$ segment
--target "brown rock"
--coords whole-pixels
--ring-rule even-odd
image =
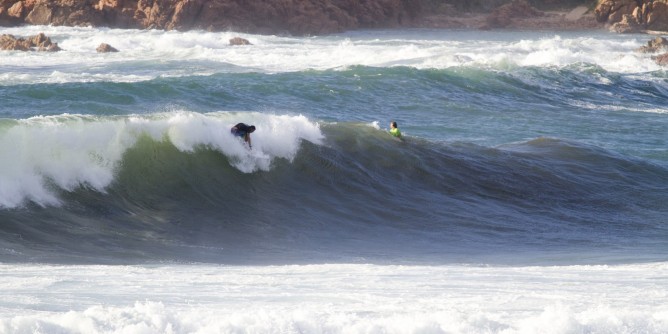
[[[608,21],[612,23],[614,22],[618,22],[622,21],[625,15],[632,15],[635,10],[638,6],[638,2],[635,0],[615,0],[611,2],[613,3],[612,9],[608,18]]]
[[[47,25],[51,23],[52,13],[53,15],[52,9],[47,6],[49,5],[43,4],[37,4],[30,12],[26,17],[25,20],[26,23],[34,25]]]
[[[645,25],[638,21],[636,17],[628,14],[624,14],[621,21],[613,24],[611,27],[611,30],[618,33],[637,33],[645,30]]]
[[[21,2],[17,2],[9,8],[7,12],[7,15],[14,18],[21,18],[23,14],[23,8],[24,10],[23,3]]]
[[[600,1],[596,8],[594,9],[594,13],[597,21],[603,23],[609,22],[608,21],[608,19],[612,10],[612,4],[608,2],[604,1]]]
[[[177,30],[201,29],[212,31],[234,31],[254,33],[308,35],[333,33],[353,29],[438,26],[475,28],[484,24],[488,28],[506,27],[519,28],[530,27],[564,29],[575,26],[588,28],[594,24],[580,20],[573,22],[561,22],[559,18],[549,12],[542,13],[529,6],[529,2],[539,8],[559,6],[560,0],[484,0],[362,0],[183,0],[0,0],[0,25],[19,25],[24,24],[82,26],[105,26],[119,28],[139,28]],[[622,14],[633,15],[642,25],[649,21],[657,26],[650,28],[658,30],[662,21],[668,21],[658,14],[657,8],[666,4],[668,0],[598,0],[597,18],[611,25],[622,20]],[[551,25],[541,26],[540,21],[548,15],[554,16],[550,18]],[[616,21],[609,20],[612,12],[617,17]],[[472,21],[467,15],[481,15]],[[494,12],[487,17],[483,14],[495,8]],[[594,20],[592,15],[587,20]],[[634,13],[637,7],[642,8]],[[437,18],[434,14],[443,15]]]
[[[24,5],[31,10],[36,4],[36,3],[41,0],[24,0]]]
[[[668,3],[664,2],[655,1],[644,6],[646,11],[644,18],[644,22],[648,30],[664,31],[668,31]]]
[[[655,39],[648,41],[647,45],[642,47],[637,50],[638,52],[647,53],[654,53],[658,52],[663,49],[668,49],[668,41],[666,38],[662,37],[656,37]]]
[[[249,41],[243,38],[237,37],[235,37],[229,40],[230,45],[252,45]]]
[[[62,50],[57,43],[53,43],[49,37],[42,33],[35,36],[27,38],[27,40],[30,44],[31,48],[35,47],[40,51],[46,51],[53,52]]]
[[[38,35],[26,38],[17,38],[12,35],[7,35],[7,34],[0,36],[0,49],[5,50],[9,50],[28,51],[32,50],[53,52],[62,50],[56,43],[53,43],[50,38],[41,33]]]
[[[6,34],[2,34],[4,35],[0,35],[0,50],[12,50],[25,51],[29,51],[30,49],[29,45],[26,44],[24,40],[17,39],[12,35]]]
[[[96,49],[97,52],[100,53],[118,52],[120,51],[110,45],[105,43],[101,43]]]
[[[668,31],[668,0],[658,0],[654,1],[642,0],[600,0],[595,10],[595,14],[598,21],[608,23],[613,31],[624,33],[632,33],[641,32],[645,30]]]
[[[653,58],[656,63],[662,66],[668,66],[668,53],[665,53],[658,56],[654,57]]]
[[[118,0],[99,0],[97,4],[94,4],[94,9],[102,11],[103,10],[105,10],[105,8],[114,9],[118,8],[119,6]]]
[[[46,46],[39,46],[37,50],[38,51],[51,52],[55,52],[63,50],[58,46],[58,44],[57,43],[53,43]]]
[[[363,1],[339,0],[188,0],[0,0],[0,24],[20,25],[25,23],[37,25],[100,26],[108,26],[120,28],[138,28],[178,30],[201,29],[216,31],[230,30],[259,33],[323,34],[358,28],[384,28],[410,24],[420,15],[422,0],[367,0]]]
[[[597,5],[594,11],[596,18],[599,22],[606,22],[612,24],[616,23],[621,21],[624,15],[631,15],[638,6],[638,1],[634,0],[599,0]]]

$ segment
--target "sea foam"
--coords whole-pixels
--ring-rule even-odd
[[[258,72],[269,73],[344,69],[354,66],[384,67],[403,66],[421,69],[441,69],[461,67],[489,68],[503,70],[516,67],[560,67],[587,64],[599,67],[607,71],[626,73],[657,71],[661,69],[648,55],[634,51],[647,41],[640,39],[623,39],[605,34],[562,32],[525,32],[522,40],[494,35],[483,37],[475,31],[421,30],[403,32],[390,39],[378,39],[384,32],[353,32],[335,35],[312,37],[296,37],[253,35],[230,32],[133,30],[98,28],[29,26],[18,28],[1,28],[0,32],[22,36],[44,32],[62,47],[63,51],[55,53],[30,53],[11,52],[3,55],[0,67],[0,84],[88,82],[132,82],[149,80],[161,77],[205,76],[220,73]],[[98,54],[94,49],[101,43],[107,43],[119,49],[120,53]],[[248,39],[253,46],[230,46],[229,39],[237,36]]]
[[[666,297],[665,281],[666,263],[607,266],[500,267],[463,265],[435,266],[357,265],[345,264],[244,267],[191,265],[141,266],[57,266],[3,265],[1,286],[13,299],[0,301],[0,333],[58,332],[63,333],[218,333],[244,332],[265,333],[607,333],[665,333],[668,329],[668,309],[662,302]]]

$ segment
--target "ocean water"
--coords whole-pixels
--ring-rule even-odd
[[[0,34],[31,35],[44,32],[65,50],[57,53],[0,52],[0,333],[668,333],[668,74],[647,55],[634,52],[652,37],[601,32],[559,32],[424,30],[359,31],[316,37],[268,36],[195,31],[181,32],[30,26],[0,29]],[[257,126],[250,149],[230,134],[229,128],[240,121]],[[401,142],[386,132],[393,119],[405,135]],[[120,53],[98,54],[94,50],[103,41],[119,49]],[[227,41],[238,35],[251,41],[251,46],[230,46]]]

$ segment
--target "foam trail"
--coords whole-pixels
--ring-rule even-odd
[[[103,117],[76,115],[42,116],[14,122],[0,130],[0,159],[4,162],[0,167],[0,207],[9,208],[20,206],[27,200],[42,205],[58,205],[59,201],[56,195],[58,190],[71,191],[81,186],[102,192],[113,180],[125,152],[135,144],[140,137],[147,136],[156,142],[167,141],[183,152],[192,152],[202,147],[208,147],[223,153],[233,166],[246,173],[270,169],[272,161],[277,158],[292,160],[298,151],[301,140],[320,143],[323,138],[317,123],[313,123],[303,116],[266,115],[257,113],[223,113],[201,114],[188,112],[171,113],[122,117]],[[253,135],[253,150],[249,150],[227,130],[239,119],[255,125],[258,129]]]

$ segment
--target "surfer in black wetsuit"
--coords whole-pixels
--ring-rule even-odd
[[[250,125],[250,126],[243,123],[239,123],[232,127],[231,129],[231,133],[236,136],[245,138],[244,139],[244,141],[248,143],[250,149],[251,148],[252,149],[251,139],[250,137],[250,133],[253,133],[256,129],[254,125]]]

